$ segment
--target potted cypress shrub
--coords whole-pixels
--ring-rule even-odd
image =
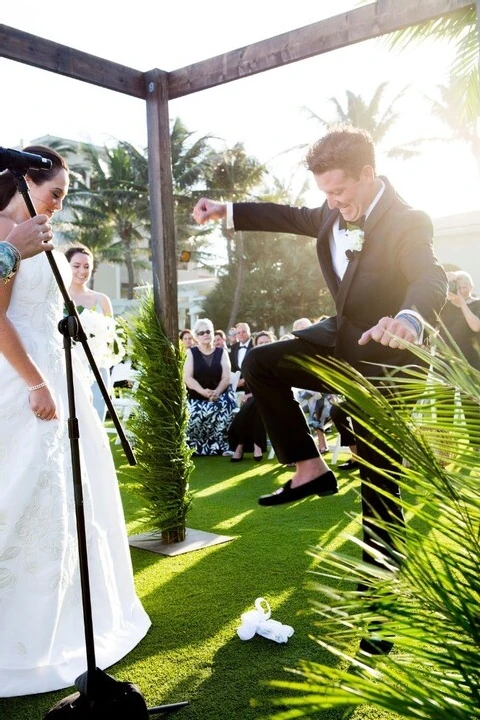
[[[139,490],[145,502],[147,527],[160,536],[165,544],[184,541],[186,534],[186,517],[192,501],[189,489],[189,478],[193,469],[192,452],[186,442],[187,411],[186,390],[183,375],[185,352],[183,346],[172,343],[167,337],[155,312],[153,292],[149,291],[142,299],[136,311],[126,319],[125,327],[129,342],[131,356],[138,374],[139,383],[135,395],[137,407],[128,420],[127,427],[131,434],[137,462],[132,471],[139,485]]]

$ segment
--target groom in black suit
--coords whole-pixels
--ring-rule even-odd
[[[367,377],[379,377],[385,366],[402,366],[416,362],[414,356],[402,347],[402,341],[422,342],[425,322],[433,324],[446,299],[447,285],[445,273],[434,256],[432,222],[425,213],[413,209],[400,197],[387,179],[376,174],[374,145],[368,133],[349,125],[331,131],[311,147],[305,162],[326,200],[319,208],[298,208],[270,203],[218,203],[202,198],[194,208],[194,218],[200,223],[223,218],[237,230],[269,231],[317,238],[317,253],[321,270],[336,305],[336,316],[296,333],[296,339],[267,345],[251,350],[243,366],[243,373],[255,398],[277,457],[284,464],[296,463],[296,470],[292,478],[276,491],[259,499],[260,505],[280,505],[311,495],[329,495],[338,492],[336,479],[317,450],[302,412],[294,399],[291,388],[299,387],[328,392],[322,381],[290,361],[289,357],[310,357],[318,361],[332,356],[348,362]],[[360,476],[374,485],[374,490],[362,482],[362,505],[366,543],[373,544],[368,521],[376,515],[385,520],[403,523],[402,513],[398,503],[384,499],[381,492],[384,488],[395,497],[399,496],[398,486],[364,465]],[[381,453],[369,448],[361,428],[355,427],[358,455],[376,468],[392,469]],[[385,531],[383,543],[390,548],[391,540]]]

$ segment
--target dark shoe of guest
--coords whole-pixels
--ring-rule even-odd
[[[232,456],[230,459],[230,461],[231,463],[235,463],[239,462],[243,460],[243,453],[238,457]]]
[[[352,458],[347,461],[336,466],[340,470],[349,470],[356,469],[359,465],[358,461]]]
[[[387,655],[391,651],[393,647],[393,643],[389,641],[380,639],[370,638],[362,638],[360,645],[360,650],[364,651],[370,655]]]
[[[259,454],[261,455],[254,455],[253,457],[254,461],[259,462],[263,460],[263,454]]]
[[[291,479],[280,488],[273,493],[262,496],[258,499],[258,503],[263,506],[270,506],[283,504],[299,500],[310,495],[326,496],[334,494],[338,492],[338,486],[335,476],[331,470],[316,478],[295,488],[291,488]]]

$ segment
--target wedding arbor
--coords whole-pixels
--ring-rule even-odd
[[[480,1],[454,0],[379,0],[332,17],[170,72],[156,68],[143,72],[4,25],[0,25],[0,56],[143,100],[146,104],[152,243],[152,261],[153,286],[156,312],[169,338],[175,341],[178,335],[177,280],[169,123],[169,101],[204,90],[371,39],[475,6],[479,17]]]

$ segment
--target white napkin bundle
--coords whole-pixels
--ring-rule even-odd
[[[256,634],[279,643],[285,643],[293,635],[294,630],[291,626],[283,624],[270,618],[271,614],[271,610],[268,602],[264,598],[260,597],[255,600],[255,609],[241,614],[241,625],[236,631],[241,640],[249,640]]]

